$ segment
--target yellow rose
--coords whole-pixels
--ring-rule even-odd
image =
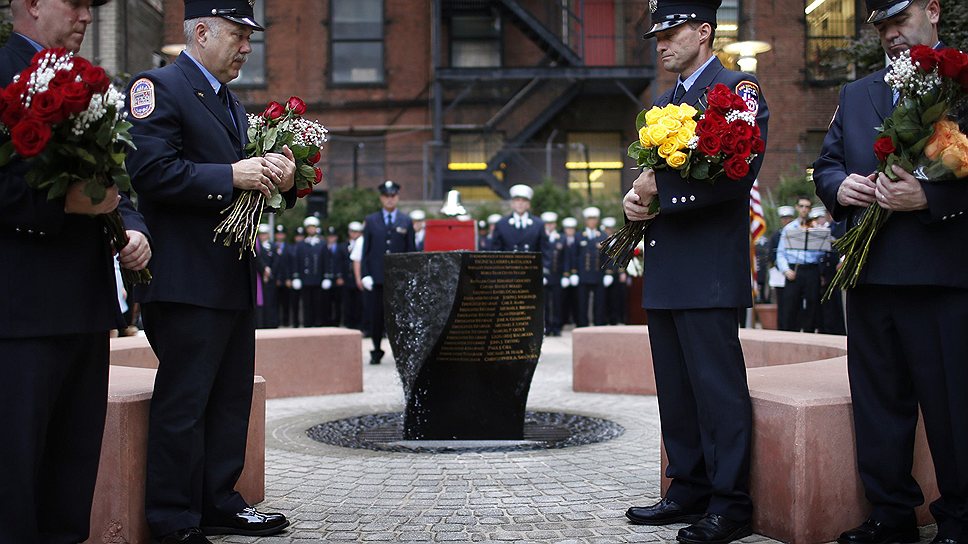
[[[675,139],[678,145],[678,149],[682,149],[686,147],[690,139],[694,136],[694,132],[688,130],[684,128],[680,128],[675,134]]]
[[[668,138],[669,130],[660,124],[655,124],[647,126],[647,132],[651,145],[648,147],[659,146]]]
[[[681,169],[685,164],[687,162],[688,156],[684,153],[680,151],[676,151],[670,155],[666,159],[667,164],[672,168],[677,169]]]
[[[659,146],[658,153],[661,158],[666,159],[670,156],[678,151],[678,146],[677,142],[673,139],[667,139]]]
[[[688,104],[683,104],[679,106],[679,120],[684,121],[687,119],[691,119],[699,112],[694,107]]]
[[[652,125],[658,122],[662,115],[662,109],[654,106],[646,113],[645,118],[646,125]]]
[[[673,104],[669,104],[662,108],[663,115],[679,119],[679,106]]]
[[[667,128],[670,133],[676,131],[681,127],[681,123],[678,119],[671,117],[663,117],[658,123]]]
[[[691,119],[683,120],[682,125],[683,129],[687,130],[693,135],[695,134],[697,127],[696,121],[690,118]]]
[[[644,147],[652,147],[652,144],[648,136],[648,126],[643,126],[639,131],[639,140],[640,144]]]

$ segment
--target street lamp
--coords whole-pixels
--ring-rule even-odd
[[[741,71],[755,74],[757,70],[757,62],[756,55],[770,51],[773,47],[766,42],[751,40],[749,41],[741,41],[728,44],[723,47],[723,51],[728,54],[738,58],[737,63]]]

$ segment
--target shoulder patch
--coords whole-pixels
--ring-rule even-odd
[[[147,78],[140,78],[131,86],[129,94],[129,107],[132,116],[137,119],[143,119],[150,115],[155,109],[155,95],[153,82]]]
[[[757,115],[758,112],[759,88],[757,84],[749,80],[745,80],[737,84],[734,91],[737,95],[745,101],[750,111]]]

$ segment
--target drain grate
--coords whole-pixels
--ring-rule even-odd
[[[609,420],[559,412],[526,412],[523,440],[493,441],[476,440],[470,441],[404,441],[403,436],[404,418],[401,412],[357,416],[318,424],[307,430],[307,435],[316,441],[335,446],[379,451],[425,453],[462,452],[497,452],[554,449],[603,442],[620,436],[625,432],[623,427]]]

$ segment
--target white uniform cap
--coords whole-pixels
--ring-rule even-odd
[[[795,210],[793,206],[781,206],[777,208],[777,210],[780,217],[793,217],[796,215]]]
[[[315,216],[311,216],[304,219],[303,225],[304,227],[315,226],[313,227],[318,227],[320,223],[318,217],[317,219]]]
[[[424,211],[419,209],[417,209],[410,212],[409,217],[414,221],[422,221],[426,219],[426,215]]]
[[[522,184],[518,184],[511,187],[509,191],[511,198],[522,198],[526,199],[530,201],[532,199],[534,191],[531,187]]]
[[[261,234],[267,234],[271,232],[269,225],[265,224],[260,224],[258,228],[258,233]]]
[[[549,211],[541,214],[540,219],[547,223],[552,223],[557,222],[558,216],[555,212]]]
[[[576,218],[572,217],[567,217],[562,220],[562,226],[565,228],[577,228],[578,223]]]
[[[613,217],[606,217],[602,219],[602,226],[606,228],[613,228],[615,227],[617,223],[615,218]]]
[[[348,229],[349,231],[360,232],[363,230],[363,224],[357,221],[353,221],[348,224]]]
[[[825,216],[827,212],[826,208],[822,206],[818,206],[811,209],[808,217],[812,219],[820,218]]]
[[[599,208],[595,207],[590,207],[583,209],[582,214],[584,218],[599,218],[601,213]]]
[[[491,225],[495,224],[501,220],[502,216],[499,214],[490,214],[487,219],[487,223]]]

